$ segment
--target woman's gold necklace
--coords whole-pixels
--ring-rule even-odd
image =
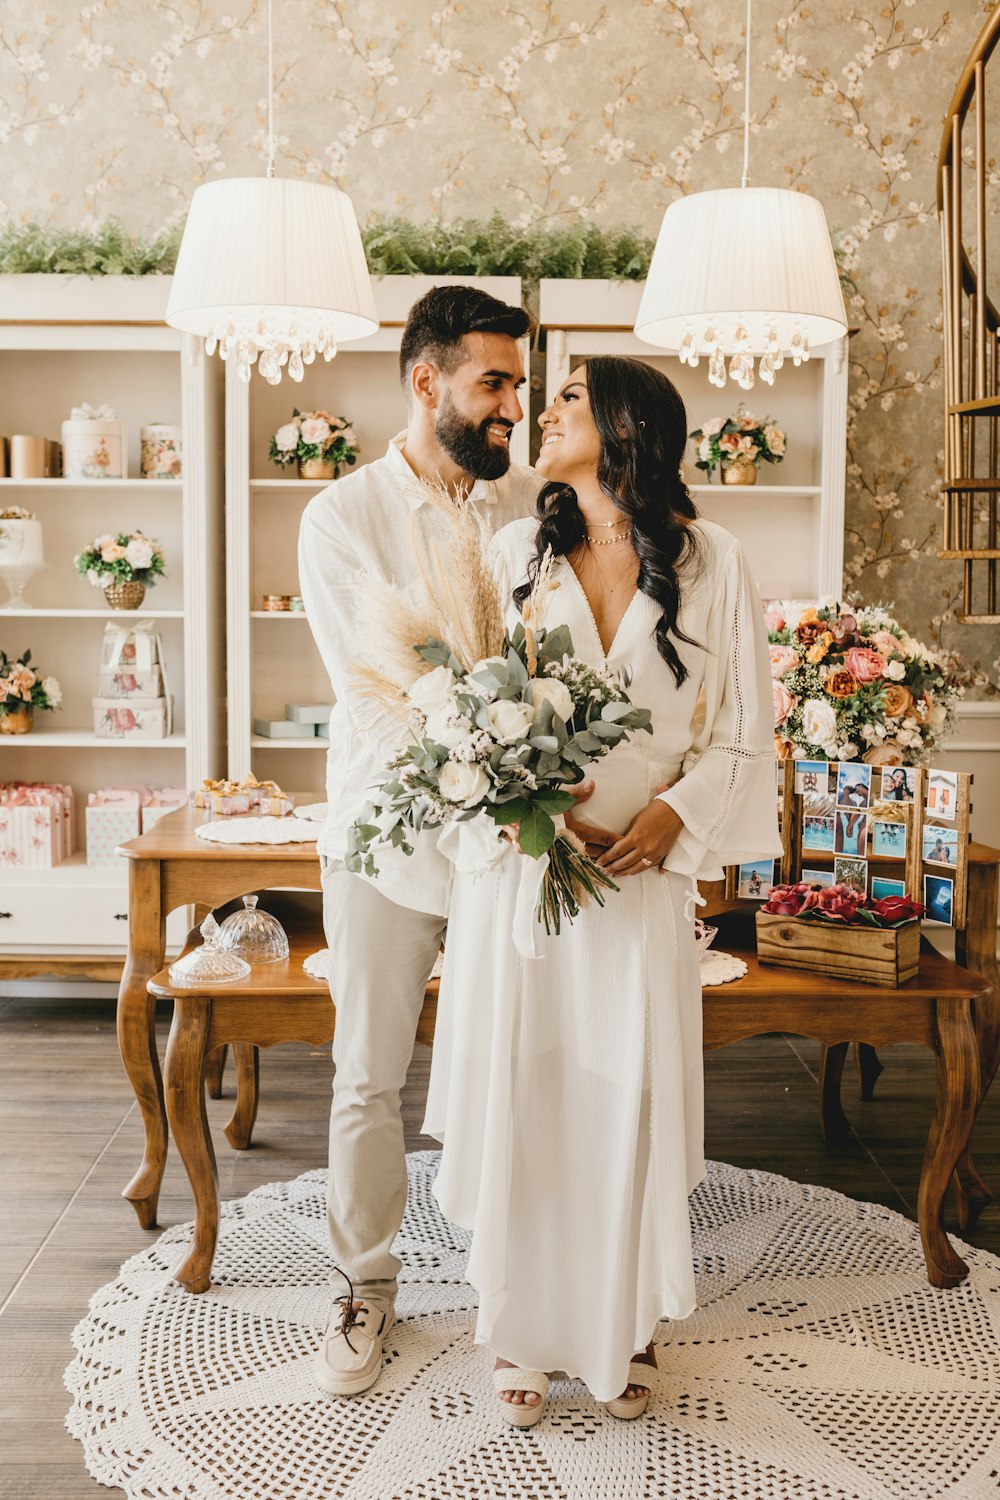
[[[589,546],[607,546],[631,540],[631,523],[626,520],[615,520],[610,522],[600,523],[584,523],[587,531],[620,527],[628,528],[617,535],[606,538],[598,538],[588,535],[586,541]]]

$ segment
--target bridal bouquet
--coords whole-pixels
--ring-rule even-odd
[[[450,542],[436,558],[420,558],[423,601],[419,606],[391,585],[375,585],[383,597],[379,618],[393,623],[381,656],[394,658],[388,670],[359,666],[354,673],[362,693],[398,718],[410,741],[387,766],[387,777],[349,833],[346,867],[355,872],[377,875],[372,847],[382,842],[412,854],[412,834],[484,815],[510,833],[525,856],[548,859],[535,914],[549,932],[559,932],[563,915],[571,922],[583,906],[618,887],[588,856],[580,840],[560,823],[576,799],[562,787],[583,781],[588,765],[638,729],[651,732],[649,711],[634,706],[627,696],[628,676],[593,667],[576,657],[568,628],[547,630],[538,625],[545,596],[552,588],[549,557],[543,562],[536,586],[511,637],[505,635],[500,594],[486,561],[485,540],[475,506],[454,503],[446,490],[426,485],[450,524]],[[419,628],[429,609],[435,628]]]
[[[776,750],[779,758],[849,760],[857,758],[878,766],[926,763],[953,727],[955,705],[962,694],[939,655],[909,636],[884,606],[857,607],[854,614],[837,605],[789,612],[780,601],[772,601],[766,611],[774,701]]]

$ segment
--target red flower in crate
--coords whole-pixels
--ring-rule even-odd
[[[854,925],[893,927],[920,917],[927,908],[905,896],[892,896],[873,901],[867,896],[844,884],[822,886],[801,882],[773,886],[762,910],[770,914]]]

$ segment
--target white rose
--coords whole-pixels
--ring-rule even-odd
[[[470,808],[481,801],[490,785],[489,778],[480,766],[474,763],[456,763],[449,760],[441,769],[439,777],[439,785],[441,793],[447,800]]]
[[[412,704],[424,714],[428,716],[438,709],[443,708],[449,699],[455,683],[455,677],[448,666],[438,666],[417,678],[408,691],[408,696]]]
[[[471,731],[467,720],[463,720],[461,724],[453,724],[448,721],[453,717],[458,717],[452,704],[449,703],[429,714],[425,726],[425,733],[434,743],[442,745],[451,750],[471,737]]]
[[[821,700],[811,699],[806,701],[802,708],[802,719],[803,733],[808,741],[830,751],[830,747],[836,747],[836,717],[833,708]]]
[[[531,704],[502,699],[489,705],[487,709],[490,727],[496,740],[502,744],[510,744],[524,738],[530,729],[536,710]]]
[[[482,659],[475,663],[471,670],[471,676],[481,672],[495,671],[499,668],[506,669],[507,665],[505,658],[498,656]],[[498,674],[503,678],[503,671]]]
[[[89,583],[94,586],[100,586],[102,581],[102,576],[99,570],[90,567],[87,572],[86,576]]]
[[[543,702],[549,702],[558,717],[568,724],[572,717],[574,708],[572,697],[564,682],[554,678],[535,678],[532,684],[532,700],[537,710]]]
[[[703,462],[709,462],[711,457],[711,440],[707,437],[703,437],[699,442],[697,446],[697,456],[699,461]]]
[[[889,680],[896,682],[901,682],[906,675],[906,663],[897,659],[893,659],[888,662],[882,675]]]
[[[125,557],[130,566],[134,569],[144,569],[150,566],[153,556],[153,547],[147,538],[135,537],[127,543],[125,550]]]
[[[49,699],[51,707],[58,708],[62,702],[62,696],[61,687],[57,679],[51,676],[43,677],[41,685],[43,690],[47,695]]]
[[[299,437],[299,430],[297,422],[289,422],[280,427],[274,435],[275,445],[280,452],[291,452],[296,449]]]
[[[838,755],[838,759],[842,761],[847,761],[857,757],[859,751],[859,747],[851,741],[847,741],[839,750]]]

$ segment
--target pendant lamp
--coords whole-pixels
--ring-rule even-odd
[[[274,177],[272,19],[268,0],[268,164],[266,177],[222,179],[199,186],[192,197],[165,317],[169,325],[205,338],[207,353],[235,360],[238,377],[249,382],[253,364],[270,384],[280,383],[283,368],[296,381],[318,355],[332,360],[339,342],[371,336],[379,327],[365,254],[351,199],[337,188],[301,179]]]
[[[693,368],[707,356],[709,381],[722,389],[730,376],[745,391],[755,384],[755,357],[760,378],[770,385],[787,356],[797,365],[809,359],[810,350],[843,337],[848,330],[844,303],[824,210],[817,198],[779,188],[749,188],[751,0],[747,0],[743,175],[741,187],[702,192],[678,198],[665,210],[634,328],[637,338],[673,353]]]

